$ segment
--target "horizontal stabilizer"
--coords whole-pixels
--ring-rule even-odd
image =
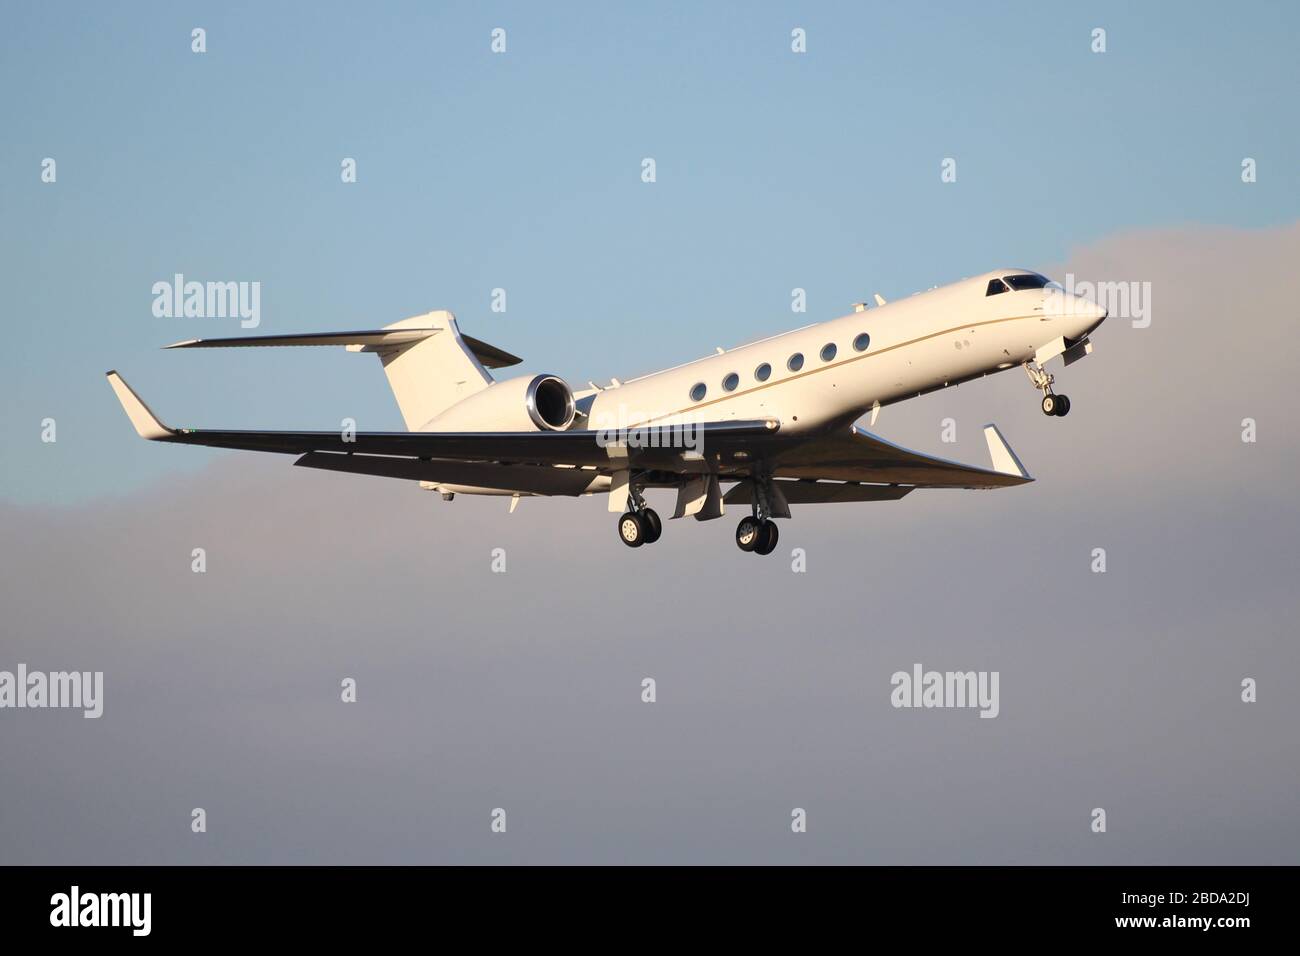
[[[342,346],[373,351],[410,345],[438,334],[445,330],[431,328],[400,328],[343,332],[250,336],[187,340],[163,346],[167,349],[299,346]],[[462,333],[461,339],[479,361],[487,368],[501,368],[520,364],[522,359],[492,345]]]

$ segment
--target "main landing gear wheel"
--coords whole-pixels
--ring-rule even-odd
[[[656,512],[652,509],[646,508],[639,513],[646,530],[645,543],[650,544],[654,543],[661,537],[662,531],[662,523],[660,518]]]
[[[648,540],[649,528],[642,516],[635,512],[626,512],[620,518],[618,524],[618,531],[620,539],[628,546],[634,548],[639,547]]]
[[[741,550],[747,552],[754,551],[760,540],[762,525],[755,517],[744,517],[738,524],[736,530],[736,543]]]
[[[1043,396],[1041,404],[1042,410],[1045,415],[1052,416],[1057,415],[1058,399],[1054,394],[1048,393]]]
[[[761,523],[758,543],[754,548],[755,553],[762,555],[770,554],[775,549],[779,536],[778,526],[771,519],[766,519]]]
[[[764,555],[769,554],[775,549],[779,535],[776,523],[769,519],[760,520],[754,517],[746,517],[741,519],[736,529],[736,543],[742,551],[758,553]]]
[[[633,548],[656,542],[662,535],[662,521],[653,509],[646,508],[639,511],[629,511],[621,516],[618,523],[618,534],[623,543]]]

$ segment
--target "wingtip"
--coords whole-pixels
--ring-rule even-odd
[[[106,377],[132,425],[140,437],[151,440],[165,438],[174,434],[173,430],[163,424],[136,393],[129,386],[115,369],[106,373]]]
[[[1029,474],[996,425],[990,422],[983,429],[988,446],[994,470],[1003,474],[1012,475],[1027,481],[1034,480]]]

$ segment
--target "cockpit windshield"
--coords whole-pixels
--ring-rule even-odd
[[[986,297],[1000,294],[1010,291],[1023,291],[1040,289],[1063,290],[1062,286],[1057,282],[1037,273],[1010,274],[999,278],[994,278],[989,281],[986,290]]]
[[[1031,273],[1010,275],[1002,278],[1013,291],[1023,291],[1043,288],[1048,286],[1050,281],[1042,275]]]

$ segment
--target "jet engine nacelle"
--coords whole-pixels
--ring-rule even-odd
[[[572,425],[576,412],[574,395],[568,384],[557,376],[545,374],[534,376],[523,376],[495,383],[450,407],[424,426],[425,431],[564,431]]]

